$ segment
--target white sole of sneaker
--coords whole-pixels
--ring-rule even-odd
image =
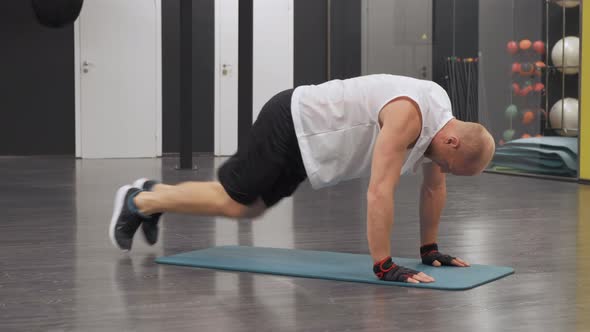
[[[145,183],[146,182],[150,180],[146,178],[142,178],[137,180],[131,185],[135,188],[142,189],[143,191],[143,187]]]
[[[125,196],[128,190],[133,187],[126,185],[118,189],[115,196],[113,213],[109,229],[109,236],[113,245],[117,248],[124,251],[128,251],[128,250],[121,248],[118,244],[115,238],[115,229],[117,221],[121,213],[123,207]]]

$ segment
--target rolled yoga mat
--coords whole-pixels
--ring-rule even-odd
[[[235,271],[343,281],[377,284],[387,286],[395,286],[451,290],[467,290],[496,280],[514,273],[513,269],[509,267],[482,265],[473,265],[467,268],[451,267],[435,267],[424,265],[417,259],[412,259],[393,257],[394,263],[423,272],[437,279],[432,283],[413,284],[409,283],[379,281],[372,272],[372,258],[368,255],[331,252],[239,246],[222,246],[183,253],[155,259],[157,263],[165,264]]]

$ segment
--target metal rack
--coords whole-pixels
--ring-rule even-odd
[[[550,27],[550,16],[549,14],[552,6],[559,6],[562,12],[562,28],[561,40],[563,40],[565,46],[566,30],[566,15],[567,7],[557,5],[555,0],[545,0],[545,43],[546,49],[545,54],[547,65],[545,73],[545,86],[546,92],[544,96],[546,117],[545,126],[544,130],[561,131],[567,134],[569,130],[575,130],[576,134],[579,132],[579,128],[563,128],[565,121],[564,110],[561,114],[561,128],[552,127],[549,120],[550,110],[549,100],[550,82],[550,75],[559,72],[561,76],[561,93],[562,111],[565,105],[566,91],[565,92],[566,82],[566,69],[570,68],[574,68],[578,69],[578,76],[580,67],[579,64],[576,66],[565,66],[558,67],[554,65],[549,65],[550,45],[549,35]],[[565,65],[565,50],[566,48],[562,46],[562,57]],[[578,118],[580,110],[578,106]],[[562,70],[558,71],[560,67]],[[581,17],[579,21],[581,23]]]

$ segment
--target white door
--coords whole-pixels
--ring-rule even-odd
[[[231,155],[236,152],[238,144],[238,50],[239,41],[238,37],[239,23],[239,0],[215,0],[215,97],[215,155]]]
[[[432,79],[432,0],[363,0],[365,14],[363,18],[363,74],[370,74],[385,73],[401,75],[425,79]]]
[[[159,2],[152,0],[87,0],[79,21],[79,60],[80,64],[79,85],[79,153],[82,158],[115,158],[156,157],[159,145],[159,118],[161,114],[160,95],[159,52],[160,43],[158,39],[160,17]]]
[[[294,61],[293,40],[293,0],[253,0],[253,121],[257,118],[261,108],[272,96],[281,91],[293,87],[293,65]]]

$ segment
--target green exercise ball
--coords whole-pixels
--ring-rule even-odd
[[[518,113],[518,109],[517,109],[516,105],[512,104],[513,105],[508,106],[505,111],[505,115],[506,117],[511,119],[516,117]]]
[[[507,142],[513,139],[515,132],[513,129],[507,129],[509,130],[505,130],[503,134],[503,139]]]

